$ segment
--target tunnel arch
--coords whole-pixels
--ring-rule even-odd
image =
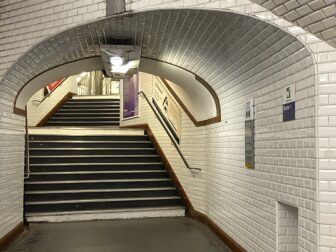
[[[228,144],[241,147],[241,136],[232,131],[234,135],[224,135],[232,128],[241,130],[243,114],[242,106],[244,99],[251,98],[259,91],[255,89],[253,94],[245,87],[254,85],[261,79],[264,83],[265,92],[272,92],[266,89],[271,82],[278,86],[282,79],[298,82],[301,86],[305,79],[314,75],[315,64],[310,52],[298,39],[283,30],[256,18],[250,17],[244,21],[237,19],[237,16],[245,16],[237,13],[209,10],[188,9],[176,10],[157,10],[141,12],[124,14],[116,17],[112,25],[108,22],[110,18],[94,21],[105,23],[106,29],[113,30],[117,37],[125,33],[117,28],[117,23],[123,23],[122,17],[130,19],[135,16],[139,15],[135,20],[135,27],[148,27],[149,31],[144,32],[125,28],[136,42],[144,45],[144,56],[157,59],[181,66],[203,78],[213,89],[220,98],[222,122],[207,128],[207,147],[209,151],[206,157],[214,177],[208,177],[205,184],[211,184],[212,190],[207,196],[211,195],[212,202],[220,202],[224,199],[229,202],[225,206],[231,210],[233,205],[238,199],[227,199],[233,195],[225,194],[216,194],[224,183],[216,178],[216,172],[221,172],[218,163],[229,164],[236,174],[226,171],[229,178],[243,177],[249,179],[246,175],[250,172],[242,169],[238,159],[232,158],[228,161],[219,160],[215,149],[210,147],[219,145],[218,141],[233,140]],[[88,23],[59,34],[42,42],[27,53],[10,69],[0,85],[1,92],[6,92],[6,100],[9,109],[6,109],[7,118],[0,118],[0,126],[7,129],[6,134],[15,136],[3,138],[10,144],[15,140],[21,148],[18,153],[20,159],[24,156],[24,140],[23,136],[24,120],[12,113],[14,99],[22,85],[32,78],[47,70],[73,60],[99,56],[99,43],[105,43],[103,33],[95,28],[98,24]],[[269,241],[269,235],[273,235],[272,224],[267,210],[262,209],[255,213],[252,205],[247,202],[245,206],[250,207],[251,213],[248,219],[244,214],[245,209],[233,211],[228,215],[213,207],[204,208],[203,204],[203,188],[197,188],[193,185],[185,188],[196,209],[205,209],[207,215],[215,220],[238,241],[244,244],[236,234],[241,231],[232,231],[229,220],[240,217],[251,227],[258,225],[257,220],[261,215],[268,225],[265,229],[267,234],[262,234],[253,229],[244,229],[242,235],[248,236],[252,240],[257,237]],[[284,196],[280,192],[272,188],[272,196],[267,195],[267,201],[262,204],[270,209],[278,196]],[[262,135],[267,127],[267,117],[259,116],[257,134]],[[53,65],[51,56],[48,65],[43,65],[43,57],[55,51],[61,52]],[[221,26],[226,32],[219,36],[217,29],[210,29],[221,19],[229,24]],[[195,36],[190,36],[191,30],[187,30],[188,24],[200,18],[195,27]],[[82,41],[87,47],[77,47],[68,39],[72,34],[76,41]],[[226,51],[218,48],[213,42],[223,42],[231,49]],[[242,26],[249,25],[250,29],[241,27],[240,33],[231,27],[239,21]],[[189,18],[183,19],[184,15],[178,12],[190,11]],[[295,199],[296,195],[292,195],[289,203],[296,205]],[[238,93],[241,99],[227,99]],[[160,49],[169,54],[165,55],[156,55]],[[23,169],[22,159],[15,167]],[[247,195],[255,191],[239,194],[248,199]],[[154,45],[160,45],[161,41],[165,41],[163,45],[154,49]],[[224,158],[230,158],[230,154],[222,153]],[[257,38],[257,34],[265,32],[261,38]],[[283,83],[277,87],[277,94],[281,89]],[[217,219],[225,219],[228,223],[222,223]],[[165,33],[157,36],[161,28]],[[263,247],[258,239],[256,246]],[[264,150],[266,154],[272,154],[270,150]],[[238,185],[233,181],[231,189]],[[168,45],[173,45],[171,49],[163,47]],[[258,170],[257,174],[261,174],[266,171]],[[177,20],[181,20],[181,26],[177,25]],[[275,103],[270,97],[268,103]],[[11,128],[14,124],[19,130]],[[284,79],[287,75],[294,78]],[[274,173],[275,179],[281,179]],[[40,56],[41,52],[45,52],[44,56]],[[309,78],[310,86],[313,80]],[[62,53],[63,47],[67,52]],[[256,234],[249,234],[253,230]],[[19,73],[27,68],[26,72]],[[29,68],[35,71],[30,73]],[[256,181],[255,176],[251,180]],[[156,16],[150,15],[155,12]]]
[[[77,26],[46,39],[34,47],[21,57],[8,71],[0,84],[10,89],[14,93],[18,94],[27,83],[51,69],[70,63],[100,56],[99,45],[112,43],[116,40],[123,40],[142,47],[141,57],[159,61],[181,68],[198,76],[201,84],[211,88],[212,95],[216,93],[214,89],[218,88],[221,76],[226,77],[223,73],[229,73],[233,63],[237,64],[241,55],[236,55],[237,51],[241,52],[243,47],[246,54],[250,48],[261,51],[278,39],[280,42],[270,50],[278,57],[277,52],[288,46],[292,46],[292,52],[301,52],[306,56],[310,54],[303,44],[294,37],[281,29],[256,18],[228,11],[190,9],[162,9],[120,14]],[[23,115],[23,103],[15,95],[13,109],[15,114]],[[49,78],[45,78],[39,85],[35,84],[30,92],[32,94],[44,85]],[[220,102],[216,101],[217,118],[221,118]],[[229,76],[235,76],[233,71]],[[27,97],[23,100],[27,102]]]

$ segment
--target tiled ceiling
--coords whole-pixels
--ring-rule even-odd
[[[263,6],[277,15],[293,23],[314,34],[318,37],[327,42],[332,46],[336,47],[336,0],[250,0]]]
[[[301,50],[305,47],[293,37],[285,32],[260,20],[238,14],[215,11],[193,10],[179,10],[175,9],[123,14],[124,15],[111,17],[76,27],[56,35],[44,41],[32,49],[19,60],[10,70],[1,83],[14,92],[18,92],[21,87],[35,76],[54,67],[80,59],[100,55],[100,45],[105,44],[121,43],[138,45],[142,47],[142,56],[170,63],[183,68],[200,76],[213,86],[219,88],[224,81],[231,82],[233,78],[242,79],[255,78],[256,74],[268,68],[266,76],[270,75],[279,70],[275,64],[280,61],[291,56],[305,57],[309,54],[307,50]]]

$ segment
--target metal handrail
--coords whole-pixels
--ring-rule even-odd
[[[67,80],[67,77],[65,77],[55,89],[50,92],[45,96],[44,96],[42,100],[32,100],[32,102],[39,102],[39,104],[40,104],[45,100],[57,89]],[[38,106],[39,106],[39,105],[35,105]]]
[[[176,149],[183,161],[186,166],[189,170],[195,170],[200,171],[203,169],[199,168],[195,168],[190,166],[187,161],[182,152],[180,148],[176,142],[168,128],[168,127],[164,121],[161,117],[161,116],[156,110],[153,105],[149,100],[146,94],[142,91],[141,91],[137,93],[142,95],[144,95],[143,96],[149,105],[152,110],[170,138]]]
[[[27,105],[26,107],[26,120],[25,118],[26,124],[26,167],[27,165],[26,170],[24,175],[24,179],[29,179],[30,175],[30,147],[29,140],[30,142],[29,138],[28,125],[27,108]]]

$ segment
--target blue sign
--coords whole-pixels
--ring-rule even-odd
[[[295,120],[295,101],[288,103],[283,105],[283,122],[285,122]]]

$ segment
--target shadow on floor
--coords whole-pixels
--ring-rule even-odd
[[[37,223],[29,225],[29,230],[24,233],[10,246],[4,252],[227,252],[231,251],[212,232],[212,231],[202,224],[189,218],[183,217],[178,218],[164,218],[121,220],[95,221],[63,223]]]

